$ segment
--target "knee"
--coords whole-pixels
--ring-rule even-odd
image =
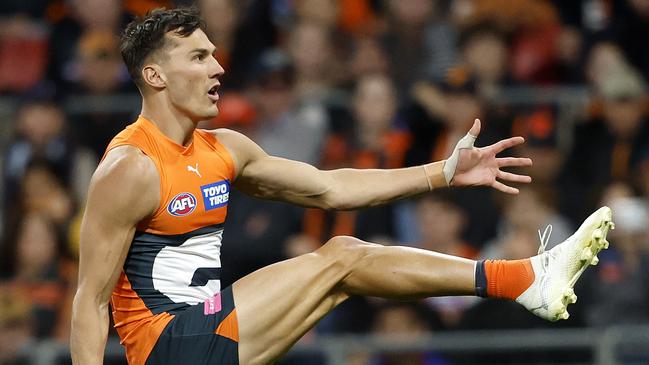
[[[347,268],[352,268],[357,263],[371,254],[371,250],[378,245],[366,242],[363,241],[354,237],[346,236],[336,236],[327,241],[318,251],[325,258],[334,262],[335,263]]]

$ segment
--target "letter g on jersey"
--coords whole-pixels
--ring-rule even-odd
[[[174,216],[185,216],[191,214],[195,209],[197,205],[197,199],[190,193],[185,192],[177,195],[171,200],[167,207],[167,211]]]

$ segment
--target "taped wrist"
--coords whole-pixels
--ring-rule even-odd
[[[433,191],[435,188],[439,188],[448,186],[444,177],[442,169],[443,169],[444,161],[439,161],[432,163],[426,164],[422,166],[424,171],[425,176],[427,180],[429,191]]]

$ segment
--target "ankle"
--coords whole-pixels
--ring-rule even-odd
[[[514,300],[520,296],[534,281],[534,273],[530,259],[523,259],[521,260],[491,260],[479,261],[476,265],[476,294],[479,296]]]

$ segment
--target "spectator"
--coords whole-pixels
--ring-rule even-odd
[[[445,78],[439,82],[421,82],[413,89],[413,103],[405,108],[408,122],[415,138],[412,148],[408,153],[408,165],[414,165],[433,160],[446,158],[454,146],[454,142],[466,133],[467,128],[471,126],[475,118],[482,118],[482,122],[487,124],[481,133],[482,143],[487,144],[498,139],[498,137],[510,133],[510,122],[508,117],[492,113],[488,106],[488,100],[481,92],[481,79],[468,67],[458,66],[449,70]]]
[[[129,90],[126,84],[130,84],[125,66],[122,61],[118,46],[118,38],[109,31],[99,30],[91,30],[84,33],[80,39],[78,44],[76,61],[77,73],[74,78],[72,88],[74,92],[95,95],[104,95],[116,92]]]
[[[74,202],[65,186],[54,170],[46,163],[39,161],[35,161],[30,164],[21,183],[20,208],[25,214],[34,213],[38,213],[44,215],[59,225],[66,225],[74,212]]]
[[[501,221],[498,226],[498,237],[486,244],[480,256],[484,258],[497,259],[521,259],[527,257],[534,256],[540,244],[539,234],[544,231],[550,224],[553,228],[547,232],[548,243],[546,250],[550,249],[556,244],[566,239],[573,231],[569,221],[558,213],[556,209],[549,200],[543,199],[536,188],[521,188],[517,199],[507,200]]]
[[[475,248],[467,244],[462,238],[462,232],[466,228],[467,220],[466,214],[446,196],[440,193],[425,197],[418,201],[416,205],[417,213],[417,224],[420,235],[420,242],[418,246],[425,249],[442,253],[471,259],[475,259],[477,255]]]
[[[105,97],[131,91],[132,86],[128,79],[128,75],[120,56],[117,37],[106,31],[93,30],[84,33],[78,43],[77,56],[77,74],[70,85],[67,99],[70,105],[93,105],[94,107],[82,113],[78,112],[70,117],[71,130],[76,143],[89,149],[94,153],[97,159],[101,158],[110,140],[122,129],[133,120],[133,112],[125,110],[112,112],[111,100]],[[113,105],[119,105],[113,100]]]
[[[511,75],[518,81],[529,83],[545,83],[558,81],[557,67],[560,55],[557,47],[561,31],[558,14],[555,8],[550,2],[542,0],[523,0],[511,3],[506,0],[486,0],[482,1],[472,1],[473,8],[465,22],[473,25],[484,23],[497,24],[511,42],[511,53],[508,57],[508,67],[511,71]],[[490,57],[484,57],[482,62],[488,64]]]
[[[559,198],[556,189],[559,177],[566,159],[561,149],[560,133],[555,110],[549,106],[534,106],[519,113],[512,126],[512,135],[519,135],[525,138],[525,144],[518,146],[516,154],[520,156],[527,156],[533,160],[533,165],[525,169],[525,173],[532,177],[534,189],[539,194],[541,199],[553,207],[557,207]]]
[[[352,114],[352,123],[345,129],[329,136],[322,164],[325,168],[333,168],[345,166],[352,166],[358,168],[397,168],[403,166],[410,138],[408,131],[399,126],[397,116],[397,100],[391,80],[386,75],[368,75],[358,81],[353,97]],[[363,210],[359,212],[325,212],[318,210],[308,210],[305,219],[305,232],[318,242],[326,242],[327,238],[336,235],[353,235],[368,240],[390,241],[394,233],[394,218],[391,205]]]
[[[455,63],[456,55],[456,49],[455,44],[456,36],[454,28],[446,22],[441,1],[427,0],[389,0],[387,12],[388,31],[383,35],[383,42],[390,61],[390,70],[396,85],[397,95],[405,95],[416,80],[427,78],[440,78]]]
[[[442,329],[441,323],[437,315],[418,303],[390,303],[382,306],[378,311],[375,317],[373,327],[373,334],[383,337],[392,341],[411,341],[430,333]],[[378,365],[439,365],[450,364],[441,354],[431,352],[426,353],[418,352],[395,352],[383,354],[371,358],[365,364]]]
[[[447,158],[451,154],[456,142],[465,135],[475,118],[481,118],[483,126],[477,145],[487,145],[496,141],[504,134],[509,134],[508,121],[487,115],[486,100],[481,97],[478,91],[478,79],[462,67],[451,69],[444,81],[437,85],[428,84],[417,93],[415,104],[407,108],[404,115],[408,122],[413,138],[412,144],[406,155],[407,165],[415,165]],[[452,198],[469,216],[465,238],[468,242],[477,247],[495,235],[496,216],[492,213],[498,210],[490,192],[484,189],[472,189],[460,193],[451,191]]]
[[[52,103],[36,101],[25,103],[18,112],[17,116],[14,142],[10,145],[4,157],[5,164],[4,171],[4,184],[5,188],[4,203],[5,208],[16,203],[13,198],[17,196],[19,185],[31,160],[39,157],[52,162],[60,176],[66,177],[71,170],[66,153],[65,143],[62,137],[65,126],[65,117],[62,111]]]
[[[649,207],[649,139],[647,82],[647,0],[517,0],[145,0],[0,0],[0,142],[2,149],[2,237],[0,241],[0,363],[23,364],[22,356],[42,339],[66,340],[76,267],[66,256],[77,252],[81,217],[88,181],[109,140],[135,118],[128,104],[133,88],[118,51],[118,36],[126,21],[155,7],[195,4],[202,10],[218,61],[225,67],[217,119],[202,122],[202,128],[227,127],[246,133],[271,154],[302,160],[324,169],[410,166],[445,158],[475,117],[481,118],[483,127],[477,146],[511,135],[523,135],[527,141],[513,152],[534,159],[534,165],[524,170],[535,182],[511,200],[477,190],[438,192],[421,199],[355,212],[304,210],[257,200],[233,192],[223,245],[225,285],[256,269],[282,259],[312,252],[333,235],[350,234],[385,244],[399,242],[466,257],[517,258],[535,254],[539,246],[538,231],[553,224],[548,248],[565,238],[582,218],[602,203],[612,206],[617,229],[609,233],[612,248],[601,253],[599,266],[587,271],[566,325],[607,326],[620,323],[649,323],[649,251]],[[515,329],[548,327],[512,303],[436,299],[410,305],[376,303],[373,299],[351,297],[307,335],[306,342],[322,334],[399,332],[396,338],[421,336],[443,327],[458,329]],[[427,363],[557,363],[553,355],[527,351],[520,357],[509,355],[443,358],[435,354],[407,353],[358,357],[359,364]],[[556,82],[579,83],[557,97],[534,87]],[[544,99],[508,98],[515,91],[529,87]],[[287,363],[324,363],[322,357],[310,355],[291,359]],[[592,94],[586,116],[574,118],[581,110],[586,88]],[[574,352],[575,362],[591,361],[588,353]],[[69,247],[63,247],[62,236],[67,236]],[[571,361],[564,351],[561,361]]]
[[[641,155],[641,151],[649,146],[649,124],[647,124],[645,111],[646,87],[638,73],[629,69],[619,69],[605,75],[597,89],[603,101],[601,115],[596,115],[585,123],[576,127],[574,146],[569,154],[570,158],[566,165],[562,187],[562,209],[574,222],[578,222],[596,207],[604,187],[614,180],[627,180],[632,178],[631,171],[638,165]]]
[[[503,85],[512,83],[508,65],[510,54],[510,48],[505,33],[496,26],[490,23],[481,23],[466,29],[462,32],[459,41],[461,58],[461,62],[468,72],[476,78],[476,86],[478,91],[482,96],[487,98],[494,97]]]
[[[16,260],[17,254],[17,247],[16,243],[18,234],[17,230],[21,227],[25,216],[34,215],[42,216],[46,220],[60,227],[66,227],[73,213],[73,201],[50,165],[41,161],[34,161],[29,165],[21,182],[19,191],[15,202],[7,211],[3,227],[4,237],[0,244],[0,278],[13,276],[18,264]]]
[[[265,52],[279,46],[281,39],[281,30],[282,24],[288,21],[289,3],[281,1],[262,0],[258,1],[241,1],[237,2],[241,7],[242,15],[236,33],[236,42],[231,52],[231,61],[225,75],[228,82],[224,83],[224,87],[241,91],[248,85],[255,82],[256,74],[260,60]]]
[[[12,270],[7,280],[3,281],[2,286],[6,290],[14,290],[24,296],[29,302],[32,334],[37,338],[53,337],[56,333],[58,325],[68,325],[59,322],[68,278],[64,277],[63,262],[64,243],[53,222],[43,215],[28,214],[17,227],[16,240],[8,243],[14,246],[13,254],[10,253],[7,262],[11,263]]]
[[[218,47],[214,55],[219,63],[224,69],[226,73],[219,79],[224,87],[230,88],[230,69],[236,64],[243,62],[243,60],[237,59],[233,59],[235,47],[241,43],[240,34],[241,15],[243,6],[239,3],[233,0],[201,0],[197,2],[206,22],[207,30],[207,34],[210,40]]]
[[[258,114],[258,119],[251,137],[268,153],[276,156],[288,158],[314,164],[318,161],[322,146],[322,140],[327,131],[328,115],[322,104],[309,102],[299,103],[295,91],[295,77],[293,65],[284,53],[274,50],[264,54],[256,72],[256,81],[252,88],[253,98]]]
[[[298,23],[290,32],[288,40],[288,50],[295,68],[295,90],[299,99],[304,100],[312,99],[323,100],[330,98],[338,77],[342,74],[340,65],[336,56],[332,42],[332,35],[330,30],[315,23]]]
[[[467,216],[448,196],[437,194],[422,198],[416,204],[416,215],[418,230],[421,236],[418,247],[437,252],[476,260],[477,254],[476,248],[464,242],[462,237],[467,221]],[[424,302],[440,314],[440,318],[446,328],[452,328],[456,326],[464,311],[476,301],[474,297],[436,297],[426,299]]]
[[[353,43],[349,62],[348,66],[349,70],[349,83],[366,76],[374,74],[387,74],[389,70],[389,61],[386,53],[377,38],[371,36],[357,37]]]
[[[49,58],[49,78],[58,83],[69,82],[73,72],[73,64],[79,40],[86,31],[103,31],[118,35],[127,18],[122,10],[122,0],[74,0],[64,3],[57,16],[53,21],[49,44],[53,46]]]
[[[85,196],[91,173],[96,163],[95,159],[85,150],[75,147],[68,136],[68,123],[64,114],[60,107],[48,100],[35,99],[26,101],[19,109],[16,120],[15,139],[9,146],[4,156],[4,205],[5,209],[19,204],[15,199],[19,194],[20,184],[32,160],[42,160],[47,162],[65,187],[71,187],[75,197],[81,202]]]

